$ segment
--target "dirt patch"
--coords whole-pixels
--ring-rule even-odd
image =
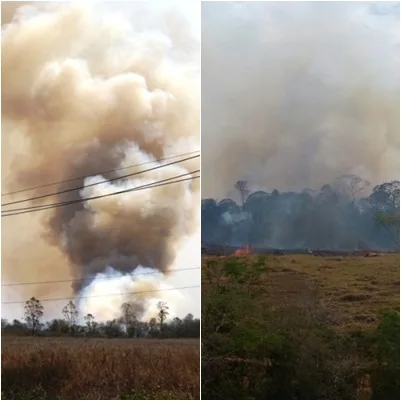
[[[372,296],[368,294],[348,294],[343,296],[339,299],[342,301],[352,302],[368,300],[368,299],[372,298]]]

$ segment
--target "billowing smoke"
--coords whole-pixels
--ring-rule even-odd
[[[57,185],[2,197],[2,204],[16,200],[57,192],[61,193],[32,202],[5,206],[2,211],[96,197],[177,177],[190,178],[198,175],[199,157],[119,180],[115,178],[194,156],[199,149],[199,47],[198,36],[188,16],[174,8],[147,4],[107,3],[91,5],[66,3],[15,5],[3,2],[2,53],[2,194],[51,182],[64,182]],[[139,288],[161,289],[165,285],[159,280],[173,270],[182,247],[199,232],[199,180],[191,179],[179,183],[99,198],[39,212],[3,217],[2,277],[5,282],[41,281],[109,274],[112,269],[122,276],[121,284],[111,281],[104,293],[113,293],[113,288],[127,288],[125,274],[131,274],[137,268],[150,268],[163,275],[134,276],[130,293]],[[19,299],[30,296],[44,297],[73,295],[99,293],[97,284],[88,280],[74,282],[71,289],[67,283],[45,284],[18,288]],[[144,314],[148,305],[144,299],[161,297],[161,293],[144,295],[130,298]],[[112,299],[93,297],[90,304],[105,305]],[[193,271],[191,285],[198,284],[199,272]],[[105,318],[112,318],[116,311],[103,314]],[[77,177],[83,177],[73,182],[67,181]],[[141,164],[136,168],[123,168]]]
[[[399,84],[399,3],[306,2],[226,3],[202,3],[202,198],[234,196],[233,184],[238,180],[246,180],[251,188],[269,190],[300,190],[304,188],[318,189],[342,175],[355,174],[375,184],[399,178],[400,119]]]
[[[157,316],[157,305],[158,301],[164,301],[167,299],[175,305],[179,302],[185,301],[182,294],[166,283],[164,275],[160,273],[155,277],[154,269],[147,269],[139,267],[130,275],[124,275],[111,268],[108,269],[103,273],[98,274],[96,278],[83,292],[84,297],[88,294],[87,298],[82,298],[80,303],[81,309],[90,311],[96,316],[101,316],[114,317],[120,315],[121,299],[120,293],[132,294],[129,298],[132,305],[134,314],[143,319],[148,320],[153,317]],[[108,298],[108,303],[99,303],[98,299],[103,294],[111,294]],[[170,309],[169,312],[174,317],[177,312]]]

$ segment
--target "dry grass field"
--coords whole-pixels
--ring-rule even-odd
[[[2,337],[2,399],[199,399],[200,384],[199,375],[199,340],[184,339],[180,340],[153,340],[61,338]]]
[[[260,297],[260,302],[265,302],[270,306],[280,306],[293,302],[300,302],[308,297],[315,296],[319,297],[332,317],[335,325],[339,328],[349,330],[368,329],[376,325],[378,313],[384,309],[399,309],[400,301],[400,254],[384,254],[372,257],[356,256],[334,257],[325,257],[309,255],[269,255],[266,259],[266,272],[256,284],[262,288],[263,297]],[[204,268],[210,260],[221,264],[227,257],[204,256],[202,262]],[[257,255],[249,255],[238,258],[248,264],[254,263],[257,259]],[[235,258],[233,255],[227,258]]]

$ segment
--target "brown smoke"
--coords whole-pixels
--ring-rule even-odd
[[[283,189],[318,188],[344,174],[357,174],[373,183],[398,177],[400,136],[399,111],[399,4],[384,4],[331,2],[285,2],[245,3],[202,3],[202,197],[224,197],[237,180],[247,180],[251,186],[261,189]]]
[[[147,32],[144,19],[152,19],[151,13],[142,14],[145,5],[125,5],[125,11],[118,13],[115,5],[52,4],[31,5],[21,8],[3,2],[2,63],[2,193],[82,176],[87,178],[2,198],[2,203],[83,186],[173,161],[157,162],[153,160],[199,150],[199,112],[197,60],[197,43],[180,16],[166,23],[166,12],[160,11],[152,20],[153,30]],[[2,276],[5,281],[20,282],[83,277],[104,271],[109,265],[122,272],[130,272],[138,265],[148,266],[167,273],[176,255],[178,244],[183,236],[190,235],[198,228],[199,179],[176,184],[94,200],[40,212],[3,218]],[[92,186],[43,199],[38,203],[25,203],[3,207],[3,211],[38,204],[49,204],[110,193],[187,173],[199,169],[199,158],[163,168],[128,179]],[[68,295],[68,285],[28,287],[26,296]],[[150,165],[97,176],[97,172],[153,161]],[[82,282],[74,285],[74,293],[82,289]],[[154,27],[162,26],[156,34]],[[176,15],[170,9],[168,15]]]

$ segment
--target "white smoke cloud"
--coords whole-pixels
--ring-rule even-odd
[[[157,306],[157,302],[162,301],[167,302],[170,309],[169,311],[172,316],[176,316],[176,306],[180,301],[184,301],[185,297],[177,290],[173,287],[166,284],[163,274],[150,268],[138,267],[131,275],[124,275],[110,267],[103,273],[98,274],[93,282],[82,291],[79,303],[79,308],[84,316],[90,312],[97,320],[102,321],[117,319],[121,316],[121,305],[125,302],[131,302],[143,306],[143,310],[137,311],[137,318],[147,320],[157,316],[158,311]]]

